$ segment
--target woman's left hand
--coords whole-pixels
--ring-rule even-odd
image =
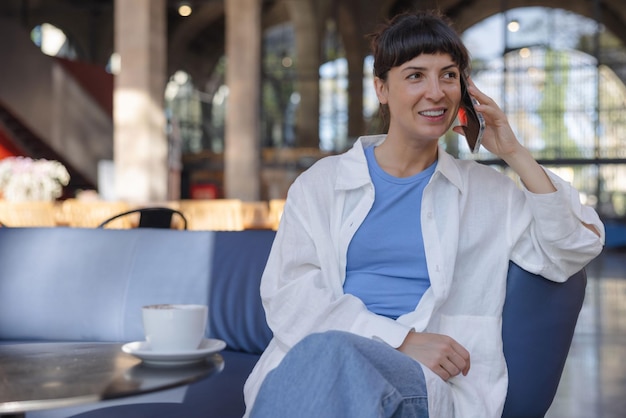
[[[503,158],[514,153],[520,149],[521,145],[514,134],[505,114],[493,99],[486,95],[477,88],[470,78],[468,81],[468,92],[480,103],[475,106],[476,110],[482,114],[485,120],[485,129],[482,144],[487,150],[499,157]],[[462,127],[457,126],[452,129],[459,134],[464,134]]]

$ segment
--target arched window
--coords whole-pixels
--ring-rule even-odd
[[[534,7],[513,9],[485,20],[466,31],[463,36],[473,59],[473,78],[479,88],[496,100],[506,113],[518,138],[541,163],[557,172],[576,186],[590,205],[594,205],[605,218],[626,216],[626,144],[622,141],[626,134],[626,114],[622,111],[626,105],[626,66],[624,45],[593,20],[564,10]],[[461,137],[454,134],[447,138],[446,143],[450,151],[462,158],[471,158],[500,165],[484,148],[477,154],[471,154]]]

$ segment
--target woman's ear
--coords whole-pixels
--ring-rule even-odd
[[[374,85],[376,93],[379,103],[384,105],[388,103],[388,90],[387,83],[382,79],[378,77],[374,77]]]

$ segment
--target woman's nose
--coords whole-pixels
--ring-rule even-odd
[[[444,94],[443,89],[439,81],[440,80],[434,80],[430,82],[429,83],[427,89],[427,97],[433,100],[438,100],[442,98],[443,98]]]

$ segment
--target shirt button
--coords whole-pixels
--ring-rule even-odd
[[[432,212],[428,212],[427,215],[427,217],[428,219],[432,219],[433,217]]]

